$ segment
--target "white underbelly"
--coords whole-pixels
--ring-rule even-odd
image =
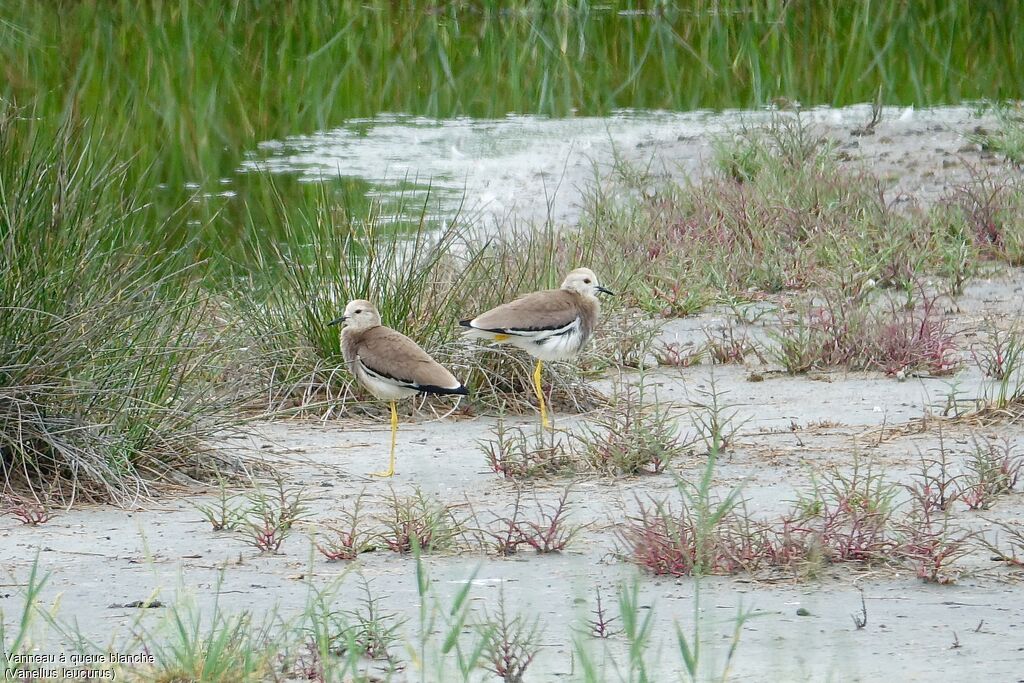
[[[559,335],[540,336],[532,338],[517,338],[515,344],[537,359],[544,361],[554,361],[565,360],[577,356],[581,351],[585,341],[578,327],[573,327],[569,332]]]
[[[556,361],[569,359],[579,354],[587,340],[583,333],[580,320],[578,318],[561,329],[553,330],[527,331],[511,331],[503,332],[474,329],[467,331],[467,336],[502,344],[507,344],[522,349],[532,356],[543,361]]]
[[[360,382],[371,394],[380,399],[387,400],[396,400],[410,397],[416,395],[418,391],[405,386],[401,386],[380,378],[374,376],[368,373],[362,368],[361,364],[357,362],[355,373]]]

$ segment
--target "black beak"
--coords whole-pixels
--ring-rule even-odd
[[[346,316],[342,315],[342,316],[328,322],[326,326],[333,326],[342,323],[346,320]]]
[[[615,296],[615,293],[608,289],[602,286],[597,286],[596,288],[599,292],[613,296]]]

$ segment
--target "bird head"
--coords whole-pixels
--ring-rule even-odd
[[[343,315],[329,322],[329,326],[344,323],[345,327],[354,330],[366,329],[377,326],[381,324],[381,317],[375,306],[370,302],[366,300],[353,300],[347,304]]]
[[[577,268],[569,273],[566,277],[561,286],[562,289],[576,292],[583,295],[595,297],[599,293],[614,295],[612,291],[600,285],[596,276],[589,268]]]

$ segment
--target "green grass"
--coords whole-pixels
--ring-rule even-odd
[[[229,426],[235,391],[218,373],[222,358],[217,331],[206,326],[207,297],[193,282],[192,270],[173,252],[156,261],[136,253],[139,235],[155,217],[126,178],[126,169],[103,154],[88,133],[69,125],[55,138],[34,132],[8,108],[0,108],[0,323],[0,496],[27,489],[36,497],[68,503],[87,496],[128,502],[157,480],[195,476],[217,465],[220,457],[203,457],[211,433]]]
[[[233,178],[244,154],[262,140],[316,131],[386,111],[441,118],[458,116],[501,117],[511,112],[553,116],[604,115],[618,108],[671,109],[758,107],[782,98],[810,105],[875,101],[922,106],[985,98],[996,101],[1019,96],[1024,89],[1024,36],[1014,28],[1024,20],[1017,3],[918,0],[897,3],[825,2],[811,3],[689,0],[630,15],[640,4],[622,1],[600,9],[585,2],[452,2],[429,8],[319,0],[270,6],[255,0],[221,3],[101,1],[60,4],[16,0],[0,6],[0,97],[25,108],[38,126],[52,129],[60,119],[99,124],[103,141],[132,163],[132,173],[165,186],[151,198],[165,210],[181,208],[193,192],[185,183],[198,183],[200,193],[218,193],[220,178]],[[195,236],[187,221],[201,221],[200,255],[215,254],[243,231],[247,190],[233,200],[192,203],[149,241],[176,246]]]
[[[991,150],[1003,156],[1008,160],[1019,167],[1024,164],[1024,116],[1022,112],[1021,103],[1001,103],[993,107],[998,119],[998,127],[993,130],[980,130],[972,137],[986,149]]]

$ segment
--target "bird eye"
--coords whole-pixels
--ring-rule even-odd
[[[587,284],[591,284],[591,280],[589,278],[585,278],[587,279],[584,279],[584,283]]]
[[[357,314],[359,314],[363,312],[362,309],[358,309],[354,312]]]

